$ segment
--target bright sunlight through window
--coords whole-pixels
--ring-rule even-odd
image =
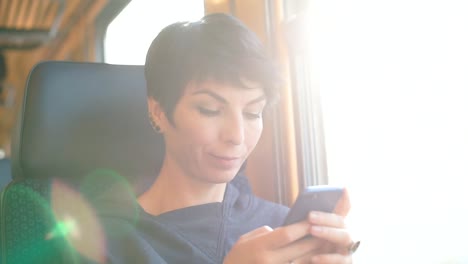
[[[367,0],[347,1],[337,0],[315,0],[308,15],[313,54],[312,59],[317,69],[322,103],[329,178],[330,183],[349,186],[353,207],[349,220],[350,228],[363,243],[355,256],[355,264],[416,263],[468,263],[468,202],[468,7],[468,2],[461,0],[434,1],[412,0],[381,1]]]
[[[159,32],[166,26],[172,23],[180,21],[190,21],[200,19],[204,14],[204,0],[173,0],[169,1],[157,0],[132,0],[125,8],[110,24],[106,33],[104,48],[105,52],[105,62],[115,64],[124,64],[143,65],[145,61],[147,51],[152,41]]]

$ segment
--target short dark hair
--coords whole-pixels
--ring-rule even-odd
[[[279,87],[282,82],[277,66],[269,56],[266,49],[256,35],[239,20],[231,15],[216,13],[207,15],[195,22],[178,22],[170,25],[163,29],[153,41],[146,56],[145,71],[148,96],[154,98],[161,106],[171,122],[174,108],[183,93],[186,86],[190,81],[203,81],[209,78],[247,88],[245,80],[261,83],[269,105],[276,100],[279,94]]]

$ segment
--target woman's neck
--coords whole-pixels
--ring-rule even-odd
[[[216,184],[203,181],[185,174],[175,162],[172,162],[166,158],[160,172],[156,180],[147,192],[146,192],[137,199],[145,211],[153,215],[159,215],[163,213],[192,206],[218,202],[222,202],[226,187],[226,183]]]

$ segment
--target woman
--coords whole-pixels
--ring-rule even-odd
[[[243,183],[243,176],[235,176],[259,140],[262,130],[264,112],[277,96],[280,83],[276,69],[256,36],[235,18],[222,14],[211,14],[194,23],[176,23],[165,28],[154,40],[148,51],[145,67],[148,92],[148,110],[154,129],[164,137],[166,149],[163,165],[153,185],[138,198],[139,218],[128,230],[111,239],[109,258],[111,262],[120,263],[333,263],[351,263],[351,258],[347,250],[351,240],[343,221],[346,209],[340,215],[315,212],[305,221],[285,227],[280,227],[288,211],[286,207],[263,200],[250,193]],[[114,221],[115,227],[119,226],[119,219]],[[305,238],[309,233],[315,236]]]

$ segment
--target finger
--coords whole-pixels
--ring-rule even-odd
[[[312,224],[316,225],[333,227],[338,228],[345,228],[345,221],[343,216],[337,214],[331,213],[320,212],[316,211],[313,211],[309,213],[308,218],[309,223]]]
[[[335,213],[344,217],[349,213],[351,206],[348,189],[344,188],[343,193],[340,199],[335,207],[334,213]]]
[[[311,262],[314,264],[350,264],[352,263],[352,259],[350,255],[345,256],[338,254],[324,254],[322,255],[318,255],[311,257]]]
[[[239,241],[246,241],[257,237],[268,233],[273,231],[273,229],[271,227],[267,226],[262,226],[247,233],[243,235],[239,238]]]
[[[295,241],[309,234],[310,224],[306,221],[302,221],[297,223],[286,226],[280,227],[271,232],[271,234],[264,236],[263,241],[264,239],[265,246],[272,249],[276,249],[282,247]]]
[[[291,262],[295,264],[310,264],[312,256],[314,256],[322,253],[319,253],[315,251],[312,251],[307,254],[302,256],[301,257],[290,262],[291,264]]]
[[[342,247],[345,248],[352,243],[352,240],[350,235],[346,229],[336,228],[321,226],[313,226],[311,227],[310,228],[310,233],[314,236],[328,241],[334,244],[338,247]]]
[[[328,241],[322,239],[316,238],[319,239],[321,242],[321,246],[318,252],[316,253],[323,254],[327,254],[338,253],[336,245]]]
[[[309,236],[307,238],[300,239],[281,248],[274,251],[273,254],[273,259],[278,259],[282,262],[286,262],[294,260],[294,263],[298,262],[297,260],[305,256],[309,256],[313,253],[317,254],[318,251],[321,247],[323,241]]]

